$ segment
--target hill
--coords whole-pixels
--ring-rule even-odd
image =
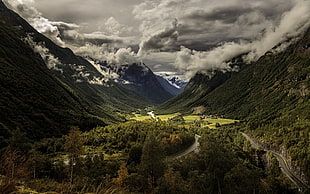
[[[310,77],[310,28],[297,41],[289,46],[286,50],[279,52],[269,51],[257,61],[242,68],[239,73],[232,73],[226,74],[218,71],[215,76],[211,78],[202,74],[198,74],[191,80],[183,93],[158,107],[163,112],[185,112],[190,113],[199,108],[201,113],[223,116],[240,120],[244,120],[241,129],[260,138],[281,150],[289,155],[296,165],[302,168],[306,177],[310,177],[309,164],[309,155],[310,103],[309,97]]]
[[[134,110],[138,107],[143,107],[147,105],[144,99],[136,94],[111,81],[107,80],[87,61],[81,57],[74,55],[70,49],[60,47],[31,27],[27,22],[5,6],[1,0],[0,5],[0,66],[1,70],[0,79],[1,94],[0,101],[1,112],[0,119],[1,136],[4,138],[8,137],[12,131],[18,128],[32,139],[36,139],[44,137],[59,136],[66,132],[70,125],[77,125],[84,129],[89,129],[98,125],[107,125],[105,124],[124,120],[120,113]]]

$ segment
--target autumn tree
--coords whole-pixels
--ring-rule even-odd
[[[148,178],[148,183],[152,190],[156,185],[156,182],[163,174],[165,168],[164,159],[164,152],[161,143],[156,138],[153,132],[150,132],[146,138],[146,139],[143,146],[141,160],[140,168],[140,172],[147,180]]]
[[[126,190],[125,185],[125,181],[128,179],[129,175],[128,170],[126,166],[126,163],[122,163],[120,166],[119,170],[117,171],[118,175],[116,178],[112,179],[112,182],[116,185],[121,189],[122,189]]]
[[[166,193],[177,194],[188,193],[188,191],[186,183],[183,179],[180,173],[181,172],[176,171],[175,172],[173,168],[168,168],[165,172],[165,173],[159,180],[159,184],[157,189],[157,193]]]
[[[74,166],[79,162],[80,158],[80,157],[84,152],[83,143],[84,145],[84,140],[81,136],[81,133],[79,128],[77,127],[71,127],[71,128],[68,135],[65,136],[65,141],[64,148],[68,155],[70,170],[69,169],[70,174],[69,175],[71,185],[73,182],[74,170]]]

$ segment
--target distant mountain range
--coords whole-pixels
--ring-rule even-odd
[[[177,74],[173,72],[158,72],[154,73],[156,74],[158,80],[164,88],[168,91],[174,96],[175,96],[181,93],[184,89],[187,84],[187,80],[186,82],[184,78],[183,79],[181,78],[182,76]]]
[[[127,89],[135,92],[146,99],[155,104],[159,104],[164,102],[176,95],[177,94],[171,93],[172,88],[167,88],[163,85],[161,83],[157,78],[157,77],[145,64],[141,63],[125,64],[121,65],[109,64],[105,61],[101,62],[102,61],[94,61],[90,59],[92,63],[97,69],[103,75],[113,81],[121,85]]]

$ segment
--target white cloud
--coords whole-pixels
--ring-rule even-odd
[[[140,61],[139,57],[133,52],[131,48],[121,48],[116,50],[113,48],[108,48],[110,47],[106,44],[99,46],[92,44],[89,43],[82,47],[81,47],[75,51],[78,54],[85,57],[89,57],[95,60],[104,61],[106,61],[108,64],[121,65],[136,63],[139,63]]]
[[[246,44],[240,44],[232,42],[229,42],[210,51],[206,52],[202,52],[193,50],[183,47],[181,47],[181,51],[177,53],[177,56],[175,61],[175,65],[182,73],[186,74],[186,78],[192,77],[195,73],[199,71],[207,73],[209,71],[220,70],[227,71],[231,71],[232,69],[227,61],[236,56],[246,52],[250,51],[250,45]]]
[[[310,2],[308,1],[301,0],[296,2],[295,6],[290,10],[283,14],[279,23],[277,26],[270,25],[266,26],[264,34],[263,34],[255,40],[246,42],[242,41],[238,43],[234,42],[229,42],[221,45],[209,51],[204,51],[200,52],[183,47],[181,47],[181,51],[177,53],[175,65],[179,70],[189,76],[193,76],[198,71],[205,72],[215,70],[231,71],[232,70],[227,61],[234,57],[244,53],[248,53],[244,58],[246,62],[253,62],[270,50],[279,44],[281,45],[275,51],[280,51],[287,47],[289,43],[285,42],[288,38],[293,38],[299,35],[304,31],[308,29],[310,25]],[[251,19],[256,20],[255,17]],[[256,17],[260,19],[260,16]]]
[[[48,69],[50,69],[58,71],[62,73],[64,71],[60,68],[59,68],[62,64],[57,57],[56,57],[52,54],[50,52],[48,48],[46,48],[44,44],[39,44],[33,41],[33,39],[29,34],[24,40],[25,42],[31,46],[36,53],[40,54],[40,55],[44,61]]]
[[[139,53],[138,51],[138,56],[141,56],[146,54],[149,52],[169,51],[173,51],[178,49],[177,46],[178,48],[177,42],[179,34],[178,31],[178,24],[176,19],[172,24],[171,26],[164,28],[164,29],[157,32],[148,37],[145,37],[141,42],[139,46],[140,46]]]
[[[87,27],[73,23],[69,23],[61,21],[52,21],[44,17],[42,13],[32,6],[36,2],[33,0],[5,0],[6,4],[20,15],[25,19],[38,31],[48,37],[60,46],[65,47],[69,47],[73,49],[77,46],[85,45],[86,42],[91,42],[91,43],[100,45],[104,43],[108,43],[115,47],[122,47],[125,45],[122,43],[130,44],[134,43],[132,37],[126,36],[119,36],[132,30],[132,28],[121,24],[113,17],[109,17],[104,24],[104,31],[87,33],[82,33],[81,30]],[[63,9],[61,6],[59,9]]]

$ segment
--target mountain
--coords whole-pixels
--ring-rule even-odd
[[[213,72],[211,72],[207,75],[199,72],[187,83],[187,86],[183,81],[183,88],[184,86],[183,92],[161,105],[157,108],[162,112],[185,112],[189,113],[193,111],[194,107],[204,107],[204,105],[198,102],[204,98],[208,94],[234,76],[239,73],[236,71],[232,71],[224,72],[217,70]],[[242,55],[237,57],[229,61],[231,65],[234,69],[238,69],[241,70],[246,66],[242,60]],[[200,109],[205,111],[205,108]]]
[[[171,94],[174,96],[175,96],[181,93],[184,89],[187,84],[187,82],[183,80],[177,75],[172,73],[163,72],[159,72],[157,73],[156,74],[157,78],[160,83],[164,88],[166,90]]]
[[[309,145],[310,110],[310,28],[301,37],[283,51],[278,53],[276,48],[268,52],[257,61],[251,64],[246,65],[241,69],[239,73],[229,73],[217,72],[215,76],[211,77],[202,74],[198,74],[192,78],[183,92],[157,108],[163,112],[183,112],[192,113],[193,111],[201,113],[224,116],[230,118],[242,120],[242,123],[238,126],[240,130],[245,130],[249,133],[258,137],[273,146],[291,159],[293,164],[302,169],[303,173],[297,170],[296,172],[302,174],[302,176],[310,178]]]
[[[248,65],[244,65],[239,61],[242,66],[240,72],[229,72],[225,73],[220,71],[216,72],[212,77],[199,73],[192,78],[185,89],[183,93],[163,104],[160,108],[172,111],[185,111],[189,112],[195,107],[203,106],[207,112],[214,113],[240,119],[250,117],[258,114],[263,115],[272,115],[290,104],[296,105],[302,102],[307,102],[309,95],[309,29],[302,38],[282,52],[269,51],[256,62]]]
[[[79,126],[83,129],[88,129],[98,125],[103,125],[125,119],[119,113],[131,111],[148,105],[145,99],[114,82],[107,79],[90,63],[81,57],[75,55],[70,49],[59,47],[46,37],[39,33],[24,20],[14,12],[10,10],[0,0],[0,66],[1,70],[0,77],[0,86],[1,90],[0,103],[1,110],[0,117],[0,136],[7,138],[12,130],[19,129],[33,139],[60,135],[67,131],[70,125],[75,125]]]
[[[148,100],[150,103],[159,104],[164,102],[173,97],[171,93],[164,88],[158,80],[157,77],[145,64],[141,63],[125,64],[121,65],[109,64],[106,62],[100,62],[96,61],[94,63],[103,75],[108,75],[114,81],[118,83],[123,86],[123,87],[136,93]]]

